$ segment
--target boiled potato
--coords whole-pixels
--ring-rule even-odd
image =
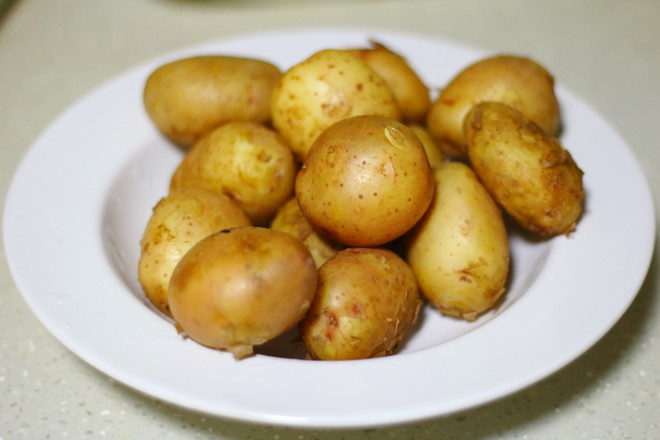
[[[152,211],[141,240],[141,251],[138,267],[138,275],[139,281],[147,297],[156,308],[167,315],[171,315],[167,298],[167,290],[172,272],[182,257],[193,245],[206,236],[226,228],[252,225],[245,212],[226,196],[214,193],[198,188],[183,188],[172,192],[159,201]]]
[[[163,65],[154,70],[147,79],[143,92],[143,100],[147,114],[162,133],[172,141],[186,148],[192,145],[209,131],[226,122],[245,120],[266,123],[270,121],[270,101],[273,88],[282,74],[277,67],[263,60],[217,55],[210,55],[180,59]]]
[[[281,206],[271,224],[270,227],[275,230],[289,233],[301,240],[306,245],[313,257],[318,268],[345,246],[320,235],[311,225],[302,212],[296,198],[292,197],[291,199]]]
[[[365,48],[351,49],[350,52],[364,60],[389,86],[400,109],[404,121],[421,123],[425,120],[431,104],[431,100],[428,88],[405,58],[379,43],[373,41],[371,47]]]
[[[297,170],[293,154],[281,137],[271,129],[255,122],[231,122],[218,127],[204,137],[189,150],[173,174],[170,185],[171,189],[191,186],[200,187],[227,195],[243,208],[255,225],[262,225],[268,222],[276,213],[279,208],[293,193],[294,180]]]
[[[421,221],[417,224],[408,237],[407,258],[418,280],[422,293],[434,307],[443,313],[471,321],[494,305],[504,292],[509,268],[509,248],[506,229],[500,211],[473,171],[465,164],[458,162],[447,162],[436,168],[434,174],[436,185],[434,201]]]
[[[570,154],[557,139],[549,135],[520,112],[503,103],[482,103],[473,108],[464,120],[468,155],[477,174],[499,204],[523,227],[545,236],[568,234],[574,230],[583,210],[584,191],[582,178],[583,173]]]
[[[319,268],[319,283],[315,299],[300,326],[300,332],[311,359],[334,360],[363,359],[390,355],[416,319],[421,303],[417,282],[412,270],[405,261],[390,250],[379,248],[349,248],[339,252]]]
[[[318,135],[326,128],[339,120],[358,115],[371,114],[383,116],[398,120],[401,116],[399,108],[389,87],[365,62],[343,50],[327,49],[318,52],[286,71],[274,90],[271,108],[273,126],[287,141],[299,160],[304,161],[308,151]]]
[[[466,155],[463,131],[463,121],[466,114],[475,104],[485,101],[493,101],[505,103],[519,110],[536,123],[546,132],[552,135],[556,133],[560,119],[560,111],[554,88],[554,79],[544,67],[529,58],[510,55],[499,55],[480,60],[461,71],[441,90],[437,98],[432,104],[427,120],[427,126],[432,136],[436,138],[447,155],[464,159]]]
[[[431,168],[435,168],[445,160],[443,153],[435,139],[430,134],[425,126],[415,123],[409,123],[408,126],[417,136],[419,138],[423,145]]]
[[[259,227],[243,227],[220,231],[201,240],[183,256],[172,275],[168,298],[173,317],[179,331],[202,345],[231,352],[237,360],[252,355],[254,346],[262,344],[280,335],[297,324],[305,315],[315,295],[318,277],[317,269],[307,248],[297,239],[290,234]]]
[[[379,116],[356,116],[335,123],[320,135],[310,151],[306,162],[297,175],[295,189],[300,207],[308,221],[324,235],[349,246],[378,246],[401,236],[414,225],[425,212],[432,199],[434,187],[432,173],[422,144],[413,131],[400,122]]]

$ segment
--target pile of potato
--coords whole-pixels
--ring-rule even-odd
[[[171,178],[169,192],[156,204],[142,236],[138,278],[147,297],[159,311],[172,318],[179,332],[203,345],[231,352],[237,360],[252,355],[254,348],[296,327],[311,360],[361,359],[389,355],[412,328],[424,303],[456,319],[472,320],[496,306],[505,291],[510,261],[508,236],[504,215],[543,239],[574,231],[583,209],[582,172],[556,137],[561,115],[551,74],[529,58],[506,55],[488,57],[462,69],[435,97],[404,58],[378,43],[361,48],[321,50],[283,72],[264,60],[217,55],[190,57],[159,66],[147,79],[143,94],[146,111],[157,128],[186,153]]]

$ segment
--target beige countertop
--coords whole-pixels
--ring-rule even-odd
[[[42,131],[64,110],[90,90],[141,61],[181,47],[251,31],[327,25],[364,26],[415,32],[469,44],[491,52],[527,53],[549,67],[559,82],[592,106],[617,129],[635,153],[657,197],[660,192],[660,124],[658,76],[660,69],[660,2],[649,0],[609,1],[578,1],[468,0],[463,2],[442,0],[124,0],[102,1],[66,0],[16,0],[0,20],[0,200],[4,201],[15,167]],[[632,306],[606,335],[582,356],[540,383],[485,406],[435,420],[382,429],[343,431],[321,431],[268,427],[218,419],[171,406],[131,390],[80,360],[47,332],[27,306],[9,274],[3,242],[0,244],[0,440],[61,438],[160,439],[433,439],[474,440],[497,439],[660,439],[660,292],[657,258],[652,261],[650,272]],[[612,178],[617,180],[617,169],[612,169]]]

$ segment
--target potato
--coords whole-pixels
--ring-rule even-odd
[[[416,320],[421,303],[417,282],[411,268],[392,251],[381,248],[349,248],[339,252],[319,268],[319,283],[315,299],[300,326],[300,332],[311,359],[334,360],[364,359],[389,355]]]
[[[326,128],[338,121],[353,116],[369,114],[378,115],[398,120],[401,116],[399,108],[391,91],[383,79],[374,72],[365,62],[343,50],[327,49],[318,52],[286,71],[274,90],[271,108],[273,126],[285,138],[300,161],[304,161],[311,146],[319,134]]]
[[[583,173],[570,154],[557,139],[549,135],[520,112],[503,103],[482,103],[473,108],[464,120],[468,155],[477,174],[494,198],[521,226],[544,236],[567,234],[574,230],[583,210],[584,191],[582,178]]]
[[[141,251],[138,267],[138,279],[147,297],[156,308],[167,315],[171,315],[167,298],[167,290],[171,275],[176,265],[187,251],[197,242],[206,236],[226,228],[252,225],[245,212],[226,196],[214,193],[198,188],[183,188],[172,192],[160,200],[154,208],[146,226],[141,241]]]
[[[163,65],[154,70],[147,79],[143,92],[143,99],[146,112],[159,130],[169,139],[187,149],[204,135],[219,125],[232,121],[252,121],[265,124],[270,121],[270,101],[273,88],[282,74],[277,67],[263,60],[228,56],[210,55],[180,59]]]
[[[433,101],[427,120],[427,126],[432,136],[436,138],[447,155],[464,159],[466,155],[463,131],[463,121],[466,114],[475,104],[485,101],[493,101],[505,103],[520,111],[540,126],[543,130],[552,135],[556,134],[560,118],[560,111],[554,88],[554,79],[545,68],[529,58],[510,55],[500,55],[483,59],[467,67],[456,75],[440,92],[437,99]]]
[[[218,127],[194,145],[188,152],[173,174],[170,184],[171,190],[191,186],[200,187],[216,192],[226,194],[244,209],[254,225],[262,225],[270,221],[280,207],[293,193],[294,180],[297,170],[293,154],[284,141],[271,129],[253,122],[232,122]]]
[[[434,187],[431,170],[422,143],[409,128],[400,122],[379,116],[356,116],[335,123],[320,135],[310,151],[306,162],[297,175],[295,191],[300,207],[308,221],[324,235],[349,246],[378,246],[401,236],[415,224],[424,213],[431,201]]]
[[[417,136],[419,138],[423,145],[431,168],[435,168],[444,161],[444,155],[438,144],[428,131],[425,126],[415,123],[409,123],[408,126]]]
[[[320,235],[310,224],[302,212],[295,197],[293,197],[282,206],[271,223],[270,227],[275,230],[289,233],[303,242],[309,250],[318,268],[345,246]]]
[[[435,169],[436,190],[434,200],[424,217],[413,229],[408,237],[406,257],[418,280],[423,295],[436,308],[443,313],[471,321],[494,305],[504,292],[509,268],[509,248],[506,229],[498,207],[469,167],[461,162],[447,162]]]
[[[425,120],[431,104],[431,100],[428,87],[403,57],[381,44],[373,41],[371,47],[348,50],[353,54],[364,60],[377,74],[383,78],[391,90],[400,109],[404,121],[421,123]]]
[[[203,239],[187,252],[176,267],[172,275],[168,297],[172,313],[179,331],[202,345],[231,352],[237,360],[252,355],[254,346],[262,344],[280,335],[297,324],[304,316],[312,301],[316,290],[318,275],[313,259],[303,243],[289,234],[260,227],[243,227],[218,232]]]

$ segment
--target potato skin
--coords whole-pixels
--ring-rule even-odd
[[[309,250],[318,268],[319,267],[338,252],[345,247],[339,243],[335,242],[320,234],[315,230],[306,218],[300,208],[296,198],[294,196],[282,205],[270,225],[271,229],[289,233],[302,241]]]
[[[543,130],[552,135],[556,133],[560,119],[560,109],[554,89],[554,78],[545,68],[530,58],[511,55],[499,55],[479,60],[461,71],[441,90],[437,99],[433,102],[427,118],[427,126],[432,136],[436,138],[447,155],[462,159],[466,159],[465,142],[463,131],[463,121],[467,113],[475,104],[485,101],[501,102],[509,105],[521,112],[540,126]]]
[[[282,74],[277,67],[263,60],[248,58],[214,55],[180,59],[160,66],[151,73],[146,82],[143,92],[143,101],[147,114],[162,133],[171,140],[182,147],[188,148],[212,129],[226,122],[247,120],[262,123],[270,122],[270,101],[273,88]]]
[[[424,122],[431,105],[431,100],[428,87],[413,69],[405,58],[378,42],[371,42],[371,47],[348,50],[360,58],[382,78],[390,88],[401,111],[403,121],[420,123]]]
[[[303,318],[313,299],[318,281],[317,269],[309,252],[301,242],[289,234],[260,227],[243,227],[218,232],[203,239],[187,252],[176,267],[169,288],[169,302],[173,316],[180,331],[202,345],[231,352],[238,360],[253,354],[253,346],[262,344],[292,328]]]
[[[227,195],[246,211],[254,225],[263,225],[270,221],[281,205],[293,194],[294,182],[297,169],[293,154],[282,138],[270,128],[253,122],[231,122],[218,127],[205,136],[190,149],[173,174],[170,183],[170,189],[192,186],[199,187]]]
[[[304,161],[311,146],[319,134],[326,128],[338,121],[353,116],[368,114],[378,115],[398,120],[402,117],[392,92],[383,79],[379,76],[363,61],[344,50],[327,49],[318,52],[286,71],[274,90],[271,107],[273,127],[285,138],[300,161]]]
[[[465,128],[468,156],[476,173],[496,200],[521,226],[544,236],[568,234],[574,230],[583,210],[584,191],[582,178],[583,173],[570,154],[556,138],[552,137],[521,113],[506,105],[499,103],[482,103],[473,108],[465,119]]]
[[[443,313],[471,321],[494,305],[504,292],[509,268],[509,246],[505,226],[498,207],[469,167],[461,162],[447,162],[435,169],[436,190],[434,200],[425,215],[407,237],[407,260],[416,275],[423,295],[436,308]]]
[[[339,252],[319,268],[319,284],[315,298],[305,318],[300,325],[300,333],[312,359],[325,360],[339,360],[362,359],[385,356],[392,353],[397,344],[416,320],[421,303],[417,282],[411,268],[392,251],[381,248],[348,248]]]
[[[140,243],[141,251],[138,267],[138,279],[147,297],[156,308],[166,315],[171,316],[167,295],[168,286],[173,270],[183,256],[193,245],[206,236],[222,229],[252,225],[245,212],[226,196],[214,193],[198,188],[183,188],[172,192],[158,202],[154,208],[147,224]]]
[[[434,185],[431,170],[422,143],[409,128],[400,122],[377,116],[357,116],[337,122],[327,129],[318,137],[305,163],[297,175],[295,192],[304,215],[313,226],[323,234],[349,246],[378,246],[401,236],[415,224],[424,213],[432,198]]]

